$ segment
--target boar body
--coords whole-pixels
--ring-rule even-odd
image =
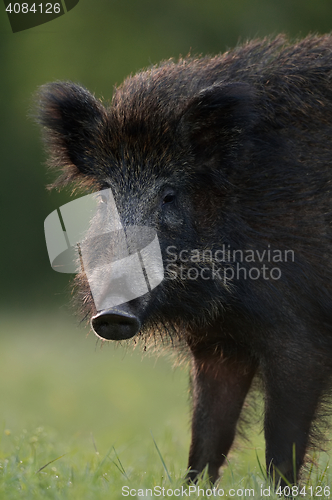
[[[234,439],[237,424],[245,399],[255,377],[260,377],[265,400],[266,469],[292,483],[297,480],[308,449],[319,441],[317,422],[327,406],[323,404],[330,392],[332,367],[331,227],[332,131],[332,38],[327,35],[309,37],[294,44],[287,43],[283,37],[250,42],[220,56],[167,61],[128,78],[115,92],[110,105],[104,105],[84,88],[69,82],[58,82],[42,86],[38,97],[39,120],[43,127],[52,165],[64,171],[54,186],[71,183],[92,190],[111,188],[123,226],[149,226],[157,232],[164,263],[165,277],[161,284],[143,296],[109,310],[96,311],[84,273],[78,279],[78,296],[99,337],[118,340],[135,336],[168,336],[189,347],[193,403],[192,436],[189,459],[189,477],[194,479],[207,465],[211,479],[215,480]],[[102,271],[93,278],[102,284],[105,278]]]

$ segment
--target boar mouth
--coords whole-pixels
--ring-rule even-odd
[[[140,322],[136,316],[130,313],[121,310],[117,308],[113,308],[113,309],[102,311],[91,318],[91,325],[96,335],[103,340],[115,340],[120,341],[134,337],[139,331],[141,327]]]

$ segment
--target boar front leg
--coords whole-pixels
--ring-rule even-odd
[[[190,449],[188,466],[190,469],[187,477],[194,480],[198,474],[208,465],[209,478],[214,482],[218,477],[218,470],[223,463],[234,439],[237,423],[244,401],[249,389],[257,367],[235,356],[224,358],[220,355],[193,354],[191,376],[193,405],[192,428],[192,439]]]
[[[294,343],[286,338],[281,339],[279,334],[280,345],[272,345],[272,337],[270,342],[272,355],[262,363],[262,371],[265,388],[265,421],[264,425],[266,444],[266,467],[272,479],[277,486],[279,480],[282,487],[288,484],[296,484],[304,461],[306,452],[311,440],[311,430],[315,430],[315,419],[319,413],[320,405],[324,400],[323,395],[329,384],[330,357],[328,352],[308,342],[303,334],[302,343]]]

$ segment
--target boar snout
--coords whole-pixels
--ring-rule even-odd
[[[107,340],[115,340],[119,341],[131,338],[139,332],[141,326],[140,322],[136,316],[119,308],[111,308],[113,309],[101,311],[91,318],[91,325],[96,335],[102,339]]]

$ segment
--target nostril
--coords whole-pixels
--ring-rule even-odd
[[[139,320],[133,315],[127,313],[107,311],[108,312],[102,312],[93,317],[91,321],[91,324],[94,331],[100,338],[108,340],[121,340],[128,339],[137,334],[141,326]]]

